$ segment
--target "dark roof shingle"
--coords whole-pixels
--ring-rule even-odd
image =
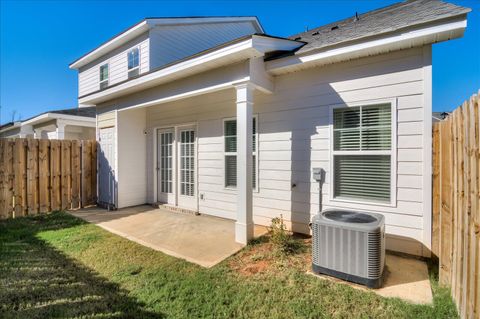
[[[93,118],[96,117],[96,108],[94,107],[77,107],[75,108],[49,111],[44,113],[52,113],[70,115],[76,116],[91,117]]]
[[[417,25],[466,14],[471,11],[471,9],[444,2],[439,0],[410,0],[358,15],[359,20],[355,16],[288,37],[289,38],[307,42],[307,44],[295,52],[295,54],[300,54],[314,50],[321,49],[342,43],[357,40],[368,37],[391,32]]]

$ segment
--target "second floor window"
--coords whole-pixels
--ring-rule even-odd
[[[104,89],[104,88],[108,87],[109,70],[108,65],[109,64],[105,64],[101,66],[100,67],[100,89]]]
[[[130,78],[138,75],[139,73],[139,48],[135,48],[128,52],[128,78]]]

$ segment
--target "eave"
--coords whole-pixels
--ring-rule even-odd
[[[51,120],[59,120],[68,121],[71,123],[78,122],[79,126],[81,124],[91,123],[95,124],[97,119],[90,117],[81,116],[64,114],[49,112],[37,116],[22,122],[21,123],[22,126],[27,125],[35,125],[50,121]]]
[[[362,57],[376,55],[409,48],[427,45],[453,39],[462,37],[467,25],[466,15],[444,21],[438,21],[434,24],[425,25],[420,27],[411,28],[390,34],[351,43],[347,43],[300,55],[291,54],[277,59],[273,59],[266,62],[266,69],[270,74],[277,75],[300,70],[312,67],[335,63],[346,61]]]

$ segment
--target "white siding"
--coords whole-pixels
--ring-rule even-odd
[[[100,66],[106,63],[109,63],[109,85],[112,85],[128,79],[127,53],[133,48],[137,47],[139,48],[140,68],[140,73],[149,72],[149,53],[150,55],[148,32],[147,32],[126,44],[114,50],[101,58],[94,61],[79,69],[78,79],[79,81],[79,96],[82,96],[100,89],[99,84],[99,72]]]
[[[158,26],[150,30],[150,45],[151,69],[153,69],[172,62],[219,45],[240,37],[257,32],[252,22],[232,22],[228,23],[206,23],[178,25],[166,25]]]
[[[424,110],[424,54],[421,48],[371,57],[275,77],[275,92],[270,95],[259,93],[255,94],[254,113],[258,115],[259,147],[259,191],[254,193],[254,222],[268,225],[273,217],[282,215],[295,231],[309,233],[308,223],[319,208],[319,186],[311,177],[311,168],[316,167],[325,168],[327,175],[322,191],[323,208],[335,207],[350,208],[382,213],[386,218],[388,238],[387,248],[421,255],[426,253],[422,244],[427,242],[426,220],[430,213],[424,211],[426,189],[430,185],[424,185],[424,115],[432,110]],[[350,204],[330,201],[330,121],[329,116],[332,105],[345,103],[370,102],[379,99],[394,99],[397,103],[397,157],[396,202],[391,206],[368,204]],[[155,202],[154,137],[155,127],[196,122],[198,126],[198,188],[203,197],[199,202],[199,209],[201,213],[236,219],[236,191],[224,188],[223,149],[223,118],[235,116],[235,92],[233,88],[228,90],[146,108],[147,139],[146,144],[146,202]],[[131,184],[128,178],[126,188],[133,192],[140,186],[139,182]],[[132,104],[132,97],[116,101],[119,105]],[[140,154],[143,144],[139,143],[132,153]],[[142,167],[138,162],[134,164],[139,175]],[[141,102],[146,97],[137,97]],[[137,137],[129,142],[141,140]]]
[[[65,139],[76,140],[84,140],[95,139],[95,128],[91,127],[85,127],[73,126],[67,125],[65,128]]]
[[[114,111],[110,111],[108,112],[104,112],[102,113],[98,112],[97,119],[97,128],[101,128],[112,127],[116,125],[116,116]]]
[[[14,128],[0,133],[0,137],[3,138],[17,138],[19,136],[20,132],[20,128]]]
[[[146,203],[147,199],[146,162],[146,137],[144,133],[146,122],[146,109],[137,109],[139,110],[122,111],[117,113],[118,119],[117,135],[118,137],[117,143],[118,163],[118,208],[142,204]]]

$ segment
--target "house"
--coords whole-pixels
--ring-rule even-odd
[[[386,216],[387,249],[429,257],[431,244],[432,88],[432,44],[461,37],[465,31],[469,9],[440,1],[417,0],[399,3],[288,37],[268,36],[256,17],[147,18],[112,38],[70,64],[70,68],[78,71],[80,106],[95,106],[97,114],[97,138],[99,142],[99,202],[119,208],[147,203],[159,203],[201,213],[235,220],[236,241],[245,244],[252,236],[253,224],[269,225],[272,218],[281,215],[295,232],[310,233],[309,222],[319,209],[338,208],[382,213]],[[312,178],[313,167],[325,170],[325,180],[320,184]]]
[[[86,107],[80,108],[75,108],[49,111],[23,121],[11,122],[0,126],[0,137],[7,138],[27,138],[50,139],[76,139],[80,140],[95,139],[96,125],[96,111],[94,107]]]

